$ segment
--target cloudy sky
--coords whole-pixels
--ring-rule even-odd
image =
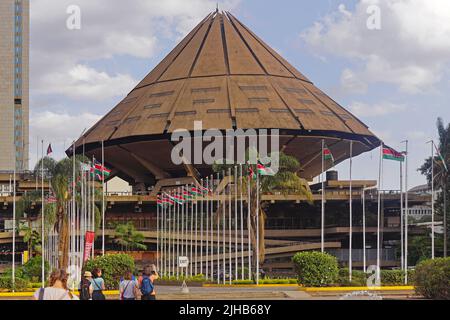
[[[328,94],[359,117],[386,143],[401,150],[403,140],[410,140],[410,186],[424,183],[424,178],[415,171],[430,153],[430,147],[425,143],[435,137],[435,123],[438,116],[450,122],[450,0],[324,0],[320,1],[300,0],[219,0],[220,9],[229,10]],[[205,16],[216,8],[216,0],[128,0],[31,0],[31,69],[30,166],[35,164],[37,139],[51,142],[57,158],[62,157],[64,150],[70,142],[93,124],[122,98]],[[361,179],[377,179],[377,150],[357,158],[354,162],[354,177]],[[71,5],[78,5],[81,10],[81,30],[70,30],[66,27],[67,9]],[[398,164],[386,162],[383,188],[398,188]],[[380,10],[381,28],[372,30],[367,27],[371,5],[377,5]],[[342,178],[348,177],[348,162],[338,166]]]

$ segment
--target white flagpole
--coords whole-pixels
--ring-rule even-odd
[[[205,252],[206,262],[205,260],[206,268],[205,273],[206,279],[208,279],[209,269],[209,231],[209,216],[208,218],[209,210],[209,202],[207,198],[206,199],[206,217],[205,215],[206,225],[205,227],[206,231],[206,254]],[[206,177],[206,188],[209,189],[209,177]]]
[[[178,200],[177,204],[177,208],[176,221],[175,220],[176,226],[176,261],[175,259],[176,267],[176,274],[177,280],[179,277],[179,272],[180,270],[178,260],[179,262],[180,250],[180,233],[179,235],[180,227],[179,223],[180,219],[180,193],[180,188],[177,188],[177,200]]]
[[[234,196],[235,202],[234,200],[235,206],[234,210],[235,215],[234,219],[235,233],[235,244],[234,248],[235,256],[235,279],[238,279],[238,231],[238,227],[237,222],[238,224],[237,201],[237,166],[235,166],[234,169]]]
[[[95,160],[93,155],[93,164],[94,170],[92,180],[92,217],[91,215],[92,223],[92,230],[94,233],[95,234],[95,193]],[[94,259],[95,255],[95,250],[94,246],[95,242],[95,237],[94,235],[94,240],[92,244],[92,259]]]
[[[324,250],[324,230],[325,210],[325,191],[324,170],[325,170],[324,163],[324,145],[325,143],[323,138],[322,141],[321,162],[322,166],[321,175],[321,181],[322,185],[321,190],[321,251],[323,254]]]
[[[184,199],[181,206],[181,214],[180,212],[181,220],[181,231],[179,235],[181,246],[181,256],[184,256],[184,220],[185,202],[188,200],[184,201]],[[184,187],[181,187],[181,192],[183,200],[184,198]],[[181,274],[183,277],[185,269],[184,268],[181,268]]]
[[[72,265],[74,264],[75,242],[75,226],[76,204],[76,173],[75,175],[76,167],[76,143],[77,142],[73,141],[72,166],[72,217],[72,230],[71,228],[72,234]]]
[[[204,186],[203,179],[201,179],[201,187],[202,197],[200,205],[200,274],[203,274],[203,256],[204,234],[203,223],[204,223],[203,219],[204,211],[204,199],[203,188]]]
[[[198,202],[199,196],[197,191],[196,195],[195,210],[195,275],[199,274],[198,273]]]
[[[242,168],[242,164],[240,164],[240,231],[241,241],[240,245],[241,253],[241,279],[244,280],[244,266],[245,268],[244,261],[244,236],[243,232],[244,228],[243,204],[243,185],[242,176],[243,172]]]
[[[256,185],[256,285],[260,284],[259,283],[259,267],[260,259],[259,254],[260,256],[259,249],[259,194],[260,190],[259,179],[259,173],[257,169],[256,172],[256,180],[257,178]]]
[[[156,259],[157,257],[157,269],[158,271],[161,270],[160,259],[160,229],[160,222],[159,224],[160,218],[160,206],[158,203],[158,199],[161,200],[161,204],[162,206],[164,205],[162,202],[162,197],[159,197],[159,195],[157,195],[156,207],[157,215],[156,219],[157,221],[156,235],[157,241],[157,251],[156,249],[157,254]]]
[[[211,175],[210,180],[211,189],[210,196],[210,235],[211,233],[210,240],[211,244],[210,245],[210,266],[211,264],[210,271],[210,278],[212,282],[214,279],[214,261],[213,257],[214,253],[214,217],[213,213],[214,207],[214,197],[213,199],[214,193],[214,186],[215,188],[214,181],[214,175]]]
[[[16,162],[14,163],[13,180],[13,221],[12,240],[13,244],[12,253],[12,287],[14,293],[15,291],[15,266],[16,236],[16,183]],[[42,252],[42,260],[44,260],[44,255]]]
[[[229,191],[228,198],[228,243],[229,249],[228,247],[229,271],[229,283],[231,286],[232,282],[232,239],[231,235],[232,229],[232,220],[231,213],[232,215],[231,208],[231,195],[232,191],[231,188],[231,184],[229,183],[228,186],[228,193]],[[231,168],[228,168],[228,174],[229,182],[230,182],[231,178]]]
[[[353,215],[352,190],[352,174],[353,152],[353,141],[350,141],[350,153],[349,174],[350,181],[349,190],[349,280],[351,283],[352,279],[352,253],[353,227]]]
[[[431,252],[431,258],[434,259],[435,257],[435,224],[434,226],[435,220],[435,208],[434,204],[435,200],[434,183],[434,142],[435,141],[431,140],[431,177],[432,175],[431,182],[431,207],[432,211],[431,234]]]
[[[192,269],[193,261],[193,237],[194,233],[193,229],[194,217],[194,199],[192,199],[191,204],[190,224],[190,264],[189,262],[190,270],[190,276],[192,276],[192,275],[193,267]],[[195,186],[193,185],[191,185],[191,188]]]
[[[365,274],[366,270],[366,207],[365,194],[366,190],[363,186],[362,193],[362,197],[363,215],[362,219],[363,229],[363,270]]]
[[[217,201],[217,212],[216,217],[217,215],[217,251],[216,249],[217,255],[217,283],[220,284],[220,213],[219,215],[220,211],[219,191],[217,187],[216,191]],[[220,173],[217,173],[217,178],[218,186],[220,183]]]
[[[105,165],[105,161],[104,156],[105,158],[104,147],[104,142],[102,139],[102,254],[104,257],[105,253],[105,178],[104,173]],[[158,270],[160,269],[159,263],[158,266]]]
[[[380,250],[380,228],[381,206],[381,197],[382,181],[383,159],[383,143],[381,143],[380,148],[379,170],[378,183],[378,192],[377,213],[377,271],[376,275],[377,283],[380,283]]]
[[[46,287],[45,286],[45,263],[44,259],[45,235],[44,219],[45,211],[44,187],[44,146],[44,142],[45,141],[41,140],[41,149],[42,153],[41,166],[41,198],[42,200],[41,209],[41,254],[42,258],[41,265],[42,288]]]
[[[408,162],[409,155],[408,150],[408,140],[404,141],[406,145],[405,152],[406,152],[405,157],[405,241],[404,250],[405,258],[404,256],[405,262],[404,261],[405,274],[405,286],[408,282],[408,218],[409,214],[408,209]]]
[[[168,253],[167,257],[168,271],[168,275],[171,276],[172,274],[171,258],[172,250],[172,226],[171,228],[172,222],[172,206],[169,206],[168,209],[168,218],[167,222],[168,234],[168,245],[167,249]],[[170,194],[168,195],[171,195],[171,191]]]
[[[222,225],[222,233],[223,237],[222,242],[222,269],[223,284],[225,284],[226,280],[225,274],[226,270],[226,219],[225,215],[226,209],[226,195],[227,187],[224,187],[223,192],[223,204]],[[225,179],[225,171],[223,171],[223,179]]]
[[[400,167],[400,224],[401,232],[400,236],[401,240],[401,259],[400,257],[401,263],[401,270],[404,270],[404,213],[403,192],[403,165],[401,160],[399,165]]]
[[[248,201],[247,205],[248,205],[247,211],[248,209],[247,218],[247,226],[248,254],[248,272],[249,280],[253,279],[252,278],[252,255],[251,234],[252,230],[251,223],[251,182],[252,176],[251,178],[249,174],[248,177],[248,186],[247,191]]]

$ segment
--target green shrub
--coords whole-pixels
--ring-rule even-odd
[[[384,285],[396,286],[397,285],[404,285],[404,271],[400,270],[381,270],[381,284]]]
[[[338,277],[338,265],[336,257],[328,254],[315,251],[309,252],[300,252],[294,255],[292,259],[298,276],[298,283],[305,286],[327,286],[335,283]]]
[[[366,286],[367,284],[367,275],[362,271],[356,270],[352,270],[352,280],[350,283],[349,276],[349,269],[347,268],[343,268],[339,270],[339,274],[337,282],[338,285],[343,286]]]
[[[423,261],[416,266],[414,280],[417,293],[429,299],[450,300],[450,258],[435,258],[437,259]]]
[[[83,271],[86,270],[91,271],[96,268],[101,268],[103,273],[102,276],[105,281],[105,287],[108,289],[117,289],[119,285],[120,278],[124,276],[125,272],[129,271],[134,272],[135,270],[135,264],[133,259],[131,256],[124,254],[107,254],[104,256],[99,256],[92,260],[92,259],[87,261]]]
[[[42,260],[41,256],[38,256],[31,258],[28,262],[21,267],[23,275],[23,279],[24,278],[37,282],[42,281]],[[45,278],[47,278],[49,274],[50,268],[49,264],[46,260],[44,263],[45,273]]]
[[[18,291],[23,291],[27,289],[30,285],[28,281],[28,280],[21,278],[16,277],[15,280],[15,290]],[[5,289],[12,290],[13,288],[12,281],[12,277],[8,276],[2,276],[4,277],[0,277],[0,288]]]
[[[253,280],[249,280],[247,279],[245,280],[234,280],[233,279],[232,284],[237,285],[250,285],[255,284]]]

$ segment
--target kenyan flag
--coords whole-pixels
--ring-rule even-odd
[[[258,174],[262,176],[271,176],[275,175],[275,174],[271,168],[266,167],[260,163],[258,163],[257,166]]]
[[[323,158],[325,161],[332,160],[330,161],[334,162],[334,158],[329,148],[328,147],[324,147],[323,152]]]
[[[172,205],[175,203],[174,198],[168,194],[166,193],[164,193],[163,196],[162,201],[167,204]]]
[[[185,200],[187,200],[192,199],[192,195],[187,191],[183,191],[182,196],[184,199]]]
[[[390,160],[398,161],[400,162],[404,162],[405,158],[403,154],[390,147],[386,146],[383,146],[382,155],[383,153],[383,159]]]
[[[175,195],[172,197],[175,203],[176,202],[178,204],[182,204],[180,205],[184,204],[184,198],[182,196],[178,195]]]
[[[160,207],[164,207],[165,205],[165,204],[161,198],[159,197],[161,196],[158,196],[157,201],[157,205]]]
[[[192,187],[189,191],[191,195],[198,196],[202,194],[200,190],[198,188]]]
[[[101,176],[102,176],[102,172],[105,177],[109,177],[111,173],[111,170],[107,168],[100,163],[98,161],[94,160],[94,165],[95,173]]]

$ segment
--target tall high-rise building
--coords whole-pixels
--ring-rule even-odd
[[[15,165],[17,170],[23,170],[28,169],[29,127],[29,0],[0,0],[0,170],[13,170]]]

